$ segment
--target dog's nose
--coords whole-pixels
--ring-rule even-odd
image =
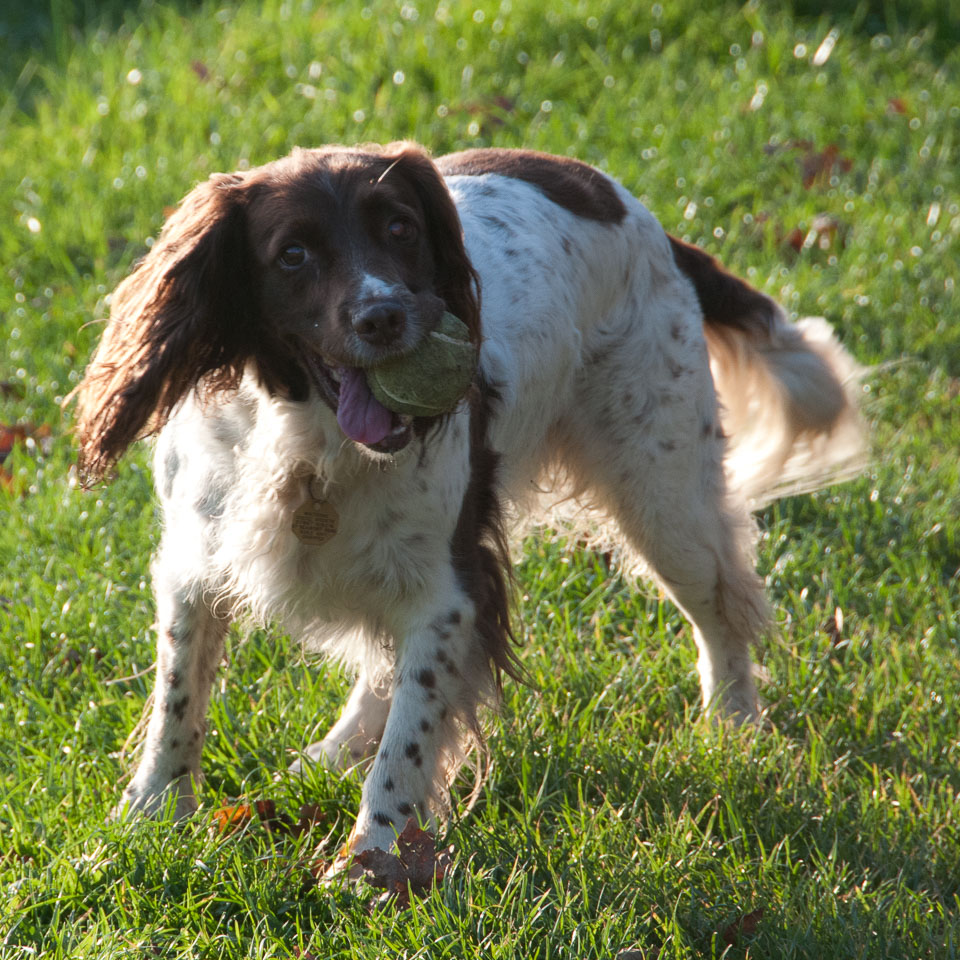
[[[386,346],[396,341],[403,334],[406,318],[406,311],[397,300],[381,300],[358,309],[353,315],[351,322],[354,330],[360,338],[371,345]]]

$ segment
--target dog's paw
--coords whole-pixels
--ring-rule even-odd
[[[192,815],[199,807],[189,777],[185,783],[181,781],[166,784],[158,788],[141,786],[134,782],[127,787],[120,801],[113,809],[108,818],[110,822],[114,822],[142,817],[157,817],[169,811],[171,817],[177,820],[184,819]]]
[[[320,871],[316,874],[318,883],[322,886],[327,887],[344,884],[355,884],[364,877],[364,870],[358,861],[354,858],[346,845],[338,854],[336,858],[328,865],[320,864]]]
[[[307,765],[314,763],[319,764],[325,768],[337,771],[346,769],[346,764],[342,763],[340,756],[343,746],[332,741],[325,740],[314,743],[305,748],[299,757],[290,764],[288,770],[293,773],[301,773]]]

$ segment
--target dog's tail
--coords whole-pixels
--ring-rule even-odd
[[[781,496],[808,491],[854,475],[862,469],[866,460],[866,433],[857,407],[864,371],[837,340],[831,327],[823,318],[806,318],[791,324],[778,304],[731,274],[700,249],[671,238],[675,260],[694,286],[703,311],[711,366],[723,410],[722,422],[729,439],[726,466],[729,485],[755,507]]]

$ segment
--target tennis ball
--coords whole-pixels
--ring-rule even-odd
[[[386,408],[396,413],[417,416],[434,416],[451,411],[467,391],[475,375],[478,361],[477,349],[471,341],[465,324],[447,311],[437,329],[431,332],[413,352],[370,368],[366,372],[368,385],[375,398]]]

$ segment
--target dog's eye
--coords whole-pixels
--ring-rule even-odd
[[[282,268],[289,270],[295,270],[302,266],[306,261],[308,256],[305,247],[299,244],[290,244],[284,248],[278,257],[278,262]]]
[[[417,240],[418,232],[416,225],[408,219],[402,218],[397,218],[390,221],[387,228],[389,236],[394,240],[407,244],[411,244]]]

